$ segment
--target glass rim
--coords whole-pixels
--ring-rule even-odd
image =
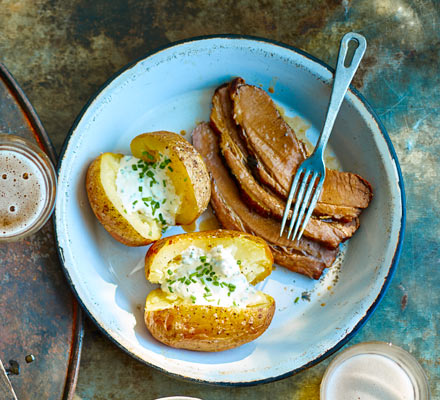
[[[25,138],[12,134],[0,133],[0,149],[7,149],[11,151],[16,151],[28,159],[38,170],[42,175],[46,191],[45,201],[40,212],[32,223],[28,226],[10,235],[0,235],[0,242],[11,242],[19,240],[36,232],[44,226],[51,216],[53,212],[55,203],[57,179],[54,166],[50,159],[45,152]]]

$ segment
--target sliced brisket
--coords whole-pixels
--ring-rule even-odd
[[[242,190],[241,194],[245,201],[249,205],[262,215],[274,217],[281,221],[285,207],[285,202],[257,182],[247,165],[246,160],[246,151],[239,136],[231,114],[231,105],[226,86],[217,89],[213,97],[213,105],[211,115],[211,124],[220,135],[220,148],[227,164],[232,173],[235,177]],[[357,217],[350,222],[342,223],[336,221],[326,222],[312,217],[304,232],[305,236],[323,243],[330,248],[335,248],[343,241],[351,237],[359,226]]]
[[[266,240],[271,247],[277,263],[293,271],[301,273],[315,279],[320,277],[324,268],[332,266],[337,254],[337,249],[329,249],[319,243],[303,237],[298,243],[279,237],[280,224],[275,220],[263,217],[259,214],[249,209],[240,197],[239,191],[234,181],[229,174],[221,158],[217,135],[212,130],[207,123],[200,123],[193,132],[193,144],[202,156],[210,172],[212,183],[212,190],[211,203],[221,224],[226,228],[245,231],[256,235]]]
[[[288,124],[282,118],[269,95],[263,90],[254,86],[246,85],[241,78],[237,78],[230,86],[230,94],[233,105],[233,116],[236,123],[241,126],[247,149],[249,153],[253,154],[256,160],[264,164],[265,169],[279,185],[272,185],[267,181],[263,181],[284,198],[289,190],[292,179],[299,164],[308,156],[303,143],[297,139],[295,134]],[[327,169],[323,190],[318,204],[322,208],[316,211],[320,215],[340,215],[347,219],[351,219],[359,215],[359,210],[367,207],[372,197],[371,185],[363,178],[355,174]]]

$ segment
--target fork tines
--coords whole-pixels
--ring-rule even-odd
[[[287,239],[296,240],[300,240],[319,198],[322,188],[325,176],[325,172],[311,171],[301,165],[296,174],[290,190],[283,216],[280,233],[280,236],[282,236],[291,208],[293,199],[295,198],[295,206],[291,218],[287,235]],[[291,236],[293,229],[293,235]],[[316,180],[317,182],[315,187]]]

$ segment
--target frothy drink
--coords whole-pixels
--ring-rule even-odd
[[[0,242],[18,240],[39,230],[48,220],[53,210],[56,190],[56,176],[54,168],[48,156],[34,144],[24,139],[14,135],[0,133]]]
[[[348,359],[335,369],[329,378],[327,390],[324,397],[329,400],[351,400],[355,399],[368,400],[415,400],[413,385],[409,377],[403,369],[394,361],[384,356],[375,354],[361,354]]]
[[[0,237],[16,235],[26,230],[29,226],[33,225],[42,213],[46,196],[47,196],[44,177],[41,172],[29,158],[17,152],[9,150],[0,150]]]

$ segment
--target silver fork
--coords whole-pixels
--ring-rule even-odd
[[[315,207],[321,193],[325,176],[324,150],[328,140],[346,92],[350,84],[364,54],[366,49],[366,40],[362,35],[351,32],[344,35],[341,41],[331,96],[326,116],[325,122],[314,150],[311,156],[302,162],[295,175],[289,194],[283,216],[280,232],[280,236],[282,236],[288,217],[294,195],[296,194],[296,200],[289,227],[287,237],[289,239],[293,230],[292,240],[300,239]],[[358,45],[354,52],[350,65],[346,66],[348,45],[353,39]],[[318,180],[313,195],[312,194],[317,178]]]

